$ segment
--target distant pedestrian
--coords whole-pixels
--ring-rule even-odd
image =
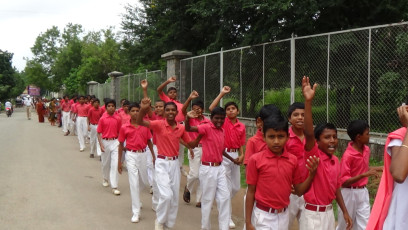
[[[31,108],[33,107],[33,103],[31,98],[29,94],[23,101],[25,108],[26,106],[27,118],[29,120],[31,120]]]
[[[38,98],[38,100],[36,104],[36,109],[38,116],[39,123],[44,123],[44,117],[45,107],[43,102],[41,98]]]

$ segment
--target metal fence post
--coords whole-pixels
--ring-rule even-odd
[[[295,102],[295,40],[294,35],[292,32],[291,45],[291,92],[290,97],[291,104]]]
[[[369,31],[369,35],[368,52],[368,87],[367,85],[368,91],[368,110],[367,108],[368,116],[368,123],[371,127],[371,115],[370,117],[371,109],[371,42],[372,30],[370,27]]]
[[[204,103],[203,101],[204,104],[204,108],[206,108],[206,57],[208,56],[204,56],[204,65],[203,76],[204,80],[203,78],[204,90],[204,98],[203,96],[204,100],[203,99]]]
[[[240,73],[239,71],[240,80],[239,85],[240,83],[240,107],[242,111],[243,109],[242,94],[243,90],[242,92],[242,61],[243,49],[241,49],[240,52],[240,70],[239,68]]]
[[[330,64],[330,33],[328,36],[328,37],[327,56],[328,54],[327,61],[327,68],[326,85],[326,113],[327,111],[326,118],[326,122],[329,122],[329,93],[330,87],[329,82]]]
[[[263,68],[262,72],[263,70],[262,77],[263,77],[262,82],[262,89],[263,103],[261,104],[265,105],[265,44],[263,44]]]
[[[221,48],[220,55],[220,91],[222,90],[223,86],[223,48]],[[220,102],[220,106],[223,107],[223,98],[221,98]]]
[[[191,63],[190,78],[190,83],[191,91],[193,91],[193,69],[194,63],[193,65],[194,59],[191,59]],[[187,92],[186,92],[187,94],[185,95],[191,95]]]

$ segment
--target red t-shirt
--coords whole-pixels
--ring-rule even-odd
[[[267,148],[267,146],[265,142],[263,137],[263,133],[259,130],[257,130],[256,134],[252,137],[248,139],[246,146],[245,152],[244,165],[246,165],[248,164],[251,157],[253,155]]]
[[[352,142],[349,142],[348,146],[345,151],[341,159],[340,166],[340,183],[343,184],[347,180],[351,178],[359,175],[368,171],[369,167],[370,150],[368,146],[364,145],[363,153],[358,152],[357,150],[352,147]],[[350,186],[354,187],[366,186],[368,182],[368,177],[364,177]]]
[[[223,159],[224,145],[224,132],[222,128],[216,128],[212,122],[211,122],[197,126],[198,130],[198,134],[204,135],[201,140],[202,146],[202,154],[201,161],[206,162],[221,163]]]
[[[87,114],[90,124],[98,124],[99,120],[101,117],[103,113],[101,108],[96,109],[93,107],[89,109],[88,114],[88,116]]]
[[[118,137],[121,126],[121,120],[119,116],[115,114],[113,115],[109,115],[108,113],[104,113],[100,119],[98,123],[97,132],[102,134],[102,138],[116,138]]]
[[[225,134],[225,148],[230,148],[237,149],[245,145],[246,140],[246,136],[245,125],[242,123],[237,119],[235,124],[232,124],[232,123],[228,117],[227,117],[224,122],[223,127]]]
[[[190,126],[195,126],[197,127],[202,124],[210,123],[211,121],[207,118],[203,116],[202,118],[204,119],[201,120],[197,118],[190,118],[189,121]],[[192,140],[196,139],[197,138],[199,134],[196,132],[188,132],[189,135]],[[200,142],[201,144],[201,141]]]
[[[305,180],[306,179],[308,175],[308,171],[306,167],[306,163],[304,157],[305,150],[304,149],[305,141],[305,137],[302,142],[299,137],[294,133],[292,127],[290,127],[289,130],[289,138],[285,146],[286,151],[296,156],[298,160],[299,168],[299,172],[300,170],[303,180]]]
[[[149,128],[155,132],[157,136],[158,142],[157,141],[158,154],[170,157],[178,156],[179,152],[179,141],[181,137],[186,143],[190,142],[190,138],[183,125],[176,123],[178,125],[174,129],[168,124],[167,120],[155,120],[150,122]]]
[[[285,151],[279,156],[273,153],[267,148],[251,157],[247,166],[247,184],[254,185],[256,186],[255,199],[257,202],[265,206],[277,209],[286,208],[290,202],[289,197],[291,193],[291,188],[292,184],[298,184],[303,182],[298,168],[297,158],[293,155]]]
[[[128,114],[127,114],[123,111],[117,114],[121,117],[122,124],[130,123],[131,116]]]
[[[65,102],[65,101],[64,99],[61,103],[61,107],[62,111],[67,112],[69,112],[71,109],[71,104],[69,102]]]
[[[79,104],[76,106],[76,110],[79,117],[87,117],[89,109],[89,106],[86,104]]]
[[[308,191],[304,195],[305,202],[316,205],[327,205],[331,204],[333,200],[336,196],[336,190],[341,187],[340,174],[340,165],[338,159],[335,155],[329,156],[325,153],[321,151],[316,143],[314,147],[308,152],[305,152],[305,159],[307,159],[311,156],[316,156],[320,158],[320,161],[317,170],[316,174],[310,187]]]
[[[163,92],[160,94],[159,95],[160,99],[166,103],[171,101],[175,103],[177,107],[178,113],[175,119],[176,119],[177,122],[183,122],[185,120],[185,116],[183,115],[182,110],[183,104],[177,100],[171,99]]]
[[[140,126],[136,127],[130,123],[126,123],[121,127],[118,140],[123,143],[126,139],[126,147],[127,149],[136,150],[141,150],[146,148],[148,141],[152,137],[149,129],[143,126]]]

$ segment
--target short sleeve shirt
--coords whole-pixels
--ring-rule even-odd
[[[89,109],[88,113],[88,117],[90,124],[98,124],[99,120],[101,117],[103,113],[102,109],[100,108],[96,109],[93,107]]]
[[[342,185],[346,181],[351,178],[359,175],[368,171],[369,165],[370,150],[368,146],[364,145],[363,153],[361,153],[352,147],[352,142],[350,142],[347,147],[341,159],[340,166],[340,170],[341,174],[340,179]],[[364,186],[368,184],[368,179],[369,178],[365,177],[351,185],[353,187]]]
[[[119,116],[115,114],[113,115],[109,115],[108,113],[104,113],[98,123],[97,132],[102,134],[102,138],[116,138],[118,137],[121,126],[121,120]]]
[[[309,151],[305,153],[305,159],[307,159],[311,156],[316,156],[320,158],[320,161],[317,170],[316,174],[310,187],[308,191],[304,194],[304,198],[307,203],[318,205],[327,205],[331,204],[333,200],[336,196],[336,190],[341,187],[340,176],[340,165],[338,159],[335,155],[329,156],[325,153],[321,151],[318,147],[317,143],[315,143],[315,146]]]
[[[251,157],[247,166],[247,184],[254,185],[256,186],[255,199],[257,202],[265,206],[277,209],[286,208],[290,202],[289,198],[291,191],[292,184],[298,184],[302,182],[302,179],[299,173],[298,168],[297,158],[293,155],[285,151],[280,156],[273,153],[267,148]]]
[[[233,148],[237,149],[245,145],[246,139],[246,132],[245,125],[242,123],[237,119],[235,124],[232,123],[229,118],[226,118],[224,124],[223,123],[223,128],[225,132],[225,148]]]
[[[190,126],[194,126],[199,127],[197,126],[204,124],[212,122],[207,118],[203,116],[202,118],[204,119],[201,120],[197,118],[193,118],[189,119],[189,122]],[[188,132],[189,135],[192,140],[193,140],[197,138],[199,134],[196,132]]]
[[[89,109],[89,106],[86,104],[79,104],[76,106],[76,110],[79,117],[87,117]]]
[[[156,120],[154,121],[150,121],[150,129],[157,134],[157,142],[158,154],[170,157],[178,156],[179,148],[179,140],[182,139],[186,143],[190,142],[190,138],[183,125],[176,123],[176,127],[174,129],[168,124],[167,120]]]
[[[185,116],[183,114],[182,109],[183,105],[180,101],[172,99],[171,99],[163,92],[160,94],[159,95],[160,99],[164,101],[165,103],[169,102],[173,102],[175,103],[177,107],[178,113],[175,119],[176,119],[177,122],[183,122],[185,120]]]
[[[165,118],[154,113],[153,112],[152,117],[148,118],[150,117],[147,117],[147,120],[153,121],[154,120],[165,120]],[[153,132],[153,144],[156,145],[157,145],[157,137],[155,132]]]
[[[256,153],[266,149],[267,147],[263,137],[263,133],[259,130],[257,130],[256,134],[252,137],[248,139],[246,146],[245,151],[244,165],[247,165],[249,162],[250,157]]]
[[[125,140],[126,142],[126,147],[127,149],[136,150],[141,150],[146,148],[148,142],[151,138],[152,137],[151,133],[149,129],[143,126],[138,126],[136,127],[130,123],[126,123],[121,127],[118,140],[123,143]]]
[[[303,179],[306,179],[308,175],[308,171],[306,167],[306,163],[304,157],[305,150],[304,149],[305,141],[305,137],[302,142],[299,137],[294,133],[292,127],[290,127],[289,132],[289,138],[285,146],[286,151],[296,156],[298,160],[299,168],[299,172],[300,170]]]
[[[71,109],[71,104],[69,102],[65,102],[65,101],[64,99],[61,103],[61,107],[62,111],[67,112],[69,112]]]
[[[223,159],[224,145],[224,132],[222,128],[216,128],[213,123],[209,122],[210,123],[203,124],[198,126],[198,134],[203,135],[202,140],[201,138],[202,148],[202,154],[201,161],[206,162],[221,163]]]

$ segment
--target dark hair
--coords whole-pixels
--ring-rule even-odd
[[[171,90],[175,90],[177,93],[177,89],[174,87],[169,87],[167,91],[167,93],[171,91]]]
[[[155,103],[160,102],[164,104],[166,103],[162,100],[156,100]]]
[[[135,102],[131,103],[129,105],[129,111],[134,107],[141,109],[140,108],[140,107],[139,103]]]
[[[123,102],[122,106],[123,104],[123,106],[128,105],[130,105],[130,102],[126,99],[124,99]]]
[[[115,108],[116,106],[116,101],[112,99],[108,98],[106,98],[105,103],[105,107],[109,106],[107,105],[109,104],[113,104]]]
[[[297,109],[304,109],[305,107],[304,103],[300,102],[294,102],[293,104],[289,106],[288,111],[288,118],[290,118],[293,112]]]
[[[63,98],[63,99],[68,98],[69,98],[68,95],[64,95]]]
[[[262,121],[266,120],[269,116],[282,116],[282,114],[279,108],[272,104],[268,104],[266,105],[265,105],[261,108],[259,113],[257,117],[255,118],[258,118],[259,117]]]
[[[199,100],[194,102],[193,101],[192,106],[198,106],[202,109],[204,110],[204,105],[203,101]]]
[[[226,114],[225,110],[223,109],[225,108],[219,107],[215,107],[211,112],[210,118],[212,118],[216,115],[220,115],[225,116]]]
[[[336,134],[337,133],[337,129],[334,124],[330,123],[323,123],[318,125],[317,125],[314,130],[315,139],[318,140],[320,140],[320,136],[325,129],[334,130],[335,130]]]
[[[225,110],[230,106],[234,106],[238,109],[239,109],[238,105],[234,102],[232,101],[227,103],[226,103],[224,107],[225,109]]]
[[[96,102],[100,103],[100,100],[97,98],[93,98],[93,100],[92,105],[95,101]]]
[[[127,99],[124,98],[120,100],[121,103],[125,101]]]
[[[166,109],[166,107],[172,105],[177,109],[177,106],[174,102],[170,101],[164,104],[164,109]]]
[[[354,141],[358,134],[362,135],[369,127],[368,123],[366,121],[362,120],[353,120],[355,121],[351,121],[347,128],[347,133],[352,141]]]
[[[85,99],[85,96],[81,95],[80,95],[76,98],[81,99],[81,98]]]
[[[276,131],[285,131],[287,134],[289,126],[287,120],[281,115],[276,114],[266,118],[263,123],[263,132],[265,136],[268,129],[272,129]]]

